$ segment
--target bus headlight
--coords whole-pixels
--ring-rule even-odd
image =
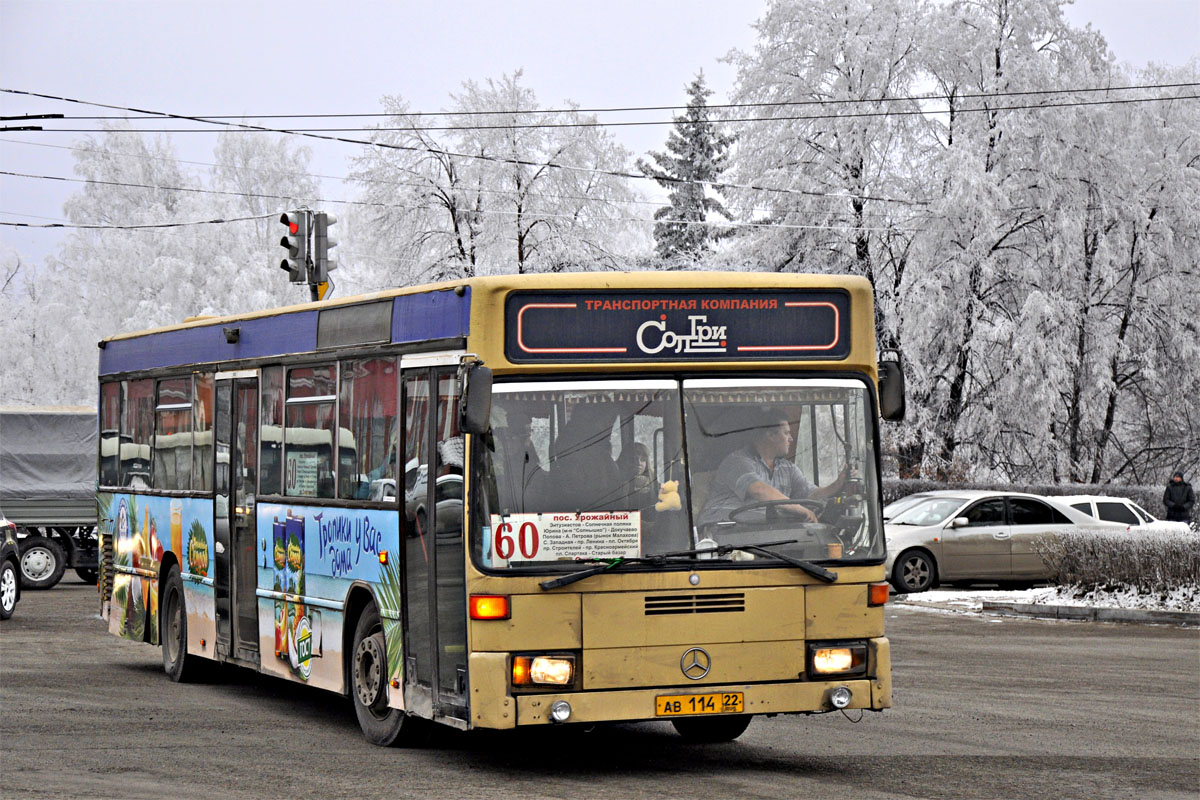
[[[566,686],[572,684],[574,679],[575,657],[570,655],[540,655],[536,656],[521,655],[512,657],[512,683],[519,686],[543,685]]]
[[[808,648],[808,675],[812,678],[866,674],[867,665],[867,648],[865,643],[852,642],[850,643],[809,643]]]

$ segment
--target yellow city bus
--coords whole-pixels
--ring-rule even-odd
[[[367,739],[381,745],[411,741],[426,720],[466,729],[669,719],[681,735],[702,742],[739,737],[753,716],[889,708],[891,690],[877,421],[903,415],[903,376],[897,360],[877,364],[871,288],[861,277],[761,273],[647,272],[504,276],[470,279],[181,324],[100,341],[100,427],[125,448],[168,457],[124,459],[113,446],[100,450],[98,501],[105,552],[101,610],[113,634],[159,646],[170,679],[187,680],[212,661],[232,664],[349,696]]]

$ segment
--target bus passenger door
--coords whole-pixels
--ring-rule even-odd
[[[404,486],[405,589],[405,706],[414,712],[466,720],[467,696],[465,562],[463,522],[464,453],[463,438],[458,428],[458,387],[455,360],[441,360],[448,365],[403,371],[405,421]]]
[[[256,665],[258,661],[258,637],[255,499],[257,487],[258,389],[257,376],[252,372],[218,373],[216,383],[215,421],[216,453],[214,528],[214,588],[217,624],[217,656]]]

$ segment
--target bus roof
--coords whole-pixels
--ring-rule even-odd
[[[461,348],[471,336],[470,348],[496,369],[503,369],[507,361],[504,340],[505,300],[512,292],[544,292],[557,294],[648,296],[653,293],[749,293],[776,290],[842,293],[855,312],[852,331],[847,327],[848,348],[838,361],[872,362],[874,358],[873,313],[861,314],[872,306],[871,286],[863,277],[756,272],[645,271],[639,272],[597,272],[491,276],[389,290],[335,300],[295,305],[230,316],[190,319],[179,325],[117,335],[100,340],[100,376],[191,364],[216,364],[359,345],[405,344],[426,341],[460,342]],[[791,355],[790,360],[809,360],[809,354]],[[869,346],[869,352],[859,352],[860,346]],[[553,366],[561,370],[562,357]]]

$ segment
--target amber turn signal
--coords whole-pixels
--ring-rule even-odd
[[[531,683],[531,666],[532,658],[527,656],[515,656],[512,662],[512,681],[514,685],[527,685]]]
[[[509,596],[493,595],[470,595],[469,600],[469,615],[472,620],[498,620],[509,619],[511,615]]]
[[[869,584],[868,601],[868,606],[880,606],[885,605],[888,601],[890,593],[890,584],[885,582],[881,583],[875,583]]]

